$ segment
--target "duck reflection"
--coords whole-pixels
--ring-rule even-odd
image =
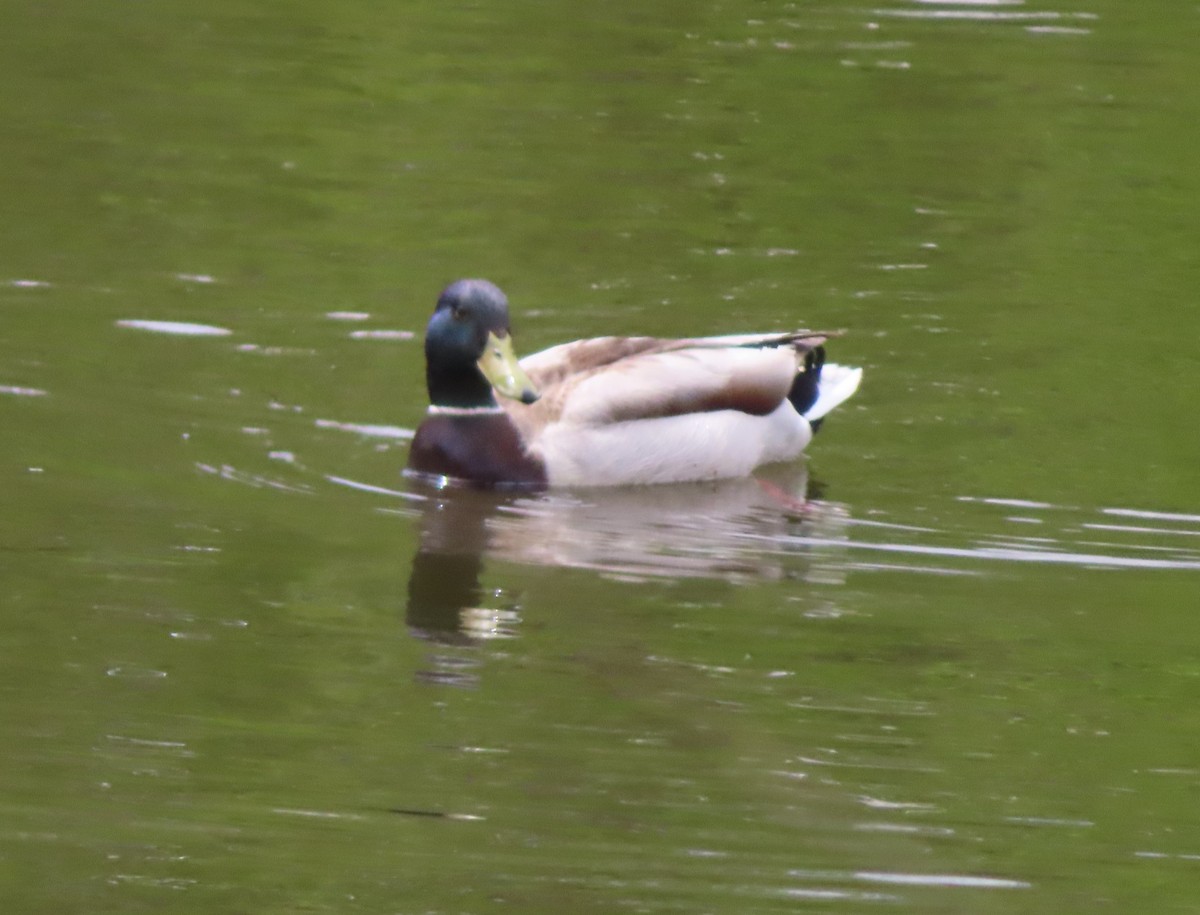
[[[840,583],[844,574],[836,543],[844,538],[849,519],[844,506],[818,499],[820,486],[809,481],[804,463],[769,468],[748,479],[621,489],[612,488],[534,494],[434,487],[411,481],[421,507],[419,543],[409,579],[406,621],[413,636],[449,645],[466,645],[515,635],[520,622],[520,597],[481,584],[486,560],[591,570],[619,580],[711,578],[734,582],[795,579],[813,583]]]
[[[425,492],[422,504],[418,548],[413,560],[409,579],[406,619],[410,632],[418,637],[451,644],[469,644],[489,638],[500,638],[512,636],[519,617],[514,606],[501,606],[506,596],[496,588],[486,594],[480,582],[485,556],[490,550],[489,520],[515,497],[511,495],[470,489],[446,489]]]

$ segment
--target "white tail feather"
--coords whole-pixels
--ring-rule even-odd
[[[828,363],[822,366],[817,399],[804,415],[810,422],[822,418],[839,405],[853,395],[858,388],[862,377],[862,368]]]

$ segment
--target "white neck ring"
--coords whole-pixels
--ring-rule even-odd
[[[503,408],[498,405],[493,405],[474,407],[461,407],[442,405],[430,405],[427,411],[428,415],[439,416],[471,416],[500,414],[504,412]]]

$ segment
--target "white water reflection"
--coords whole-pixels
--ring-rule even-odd
[[[250,472],[241,470],[229,464],[223,464],[218,466],[202,462],[196,462],[193,467],[200,472],[218,477],[222,479],[257,488],[267,488],[297,494],[310,494],[313,490],[306,484],[290,484],[281,480]]]
[[[1045,10],[1033,11],[1013,11],[975,8],[955,9],[936,8],[938,9],[875,9],[870,12],[873,16],[896,18],[934,20],[956,20],[1010,22],[1025,22],[1071,20],[1095,21],[1099,16],[1086,12],[1061,12]]]
[[[1149,511],[1125,508],[1102,508],[1101,513],[1106,515],[1128,517],[1149,520],[1169,521],[1200,524],[1200,514],[1189,514],[1155,511]]]
[[[348,336],[355,340],[372,340],[405,341],[414,339],[416,335],[413,331],[393,329],[374,329],[372,330],[359,330],[350,332]]]
[[[139,319],[120,319],[115,322],[118,327],[141,330],[156,333],[185,336],[226,336],[232,334],[231,330],[221,327],[199,323],[161,320]]]
[[[36,397],[45,396],[47,392],[41,389],[29,387],[10,385],[0,385],[0,394],[13,396]]]
[[[949,874],[925,874],[860,871],[852,875],[854,879],[868,882],[898,885],[937,887],[958,887],[996,889],[1008,889],[1029,888],[1033,885],[1027,881],[984,876]]]
[[[1027,26],[1026,31],[1034,34],[1085,35],[1091,34],[1091,29],[1080,27],[1058,26]]]
[[[863,870],[851,871],[797,869],[788,873],[793,879],[817,881],[824,883],[862,883],[931,888],[1000,889],[1030,889],[1034,884],[1023,880],[983,875],[944,873],[923,873]]]
[[[1060,564],[1096,568],[1133,569],[1166,569],[1200,571],[1200,556],[1194,559],[1159,559],[1090,553],[1065,553],[1046,550],[982,547],[966,548],[855,541],[828,541],[817,538],[798,538],[795,544],[815,547],[834,546],[851,550],[874,551],[917,556],[930,556],[998,562]],[[853,563],[851,568],[870,569],[872,565]],[[931,572],[942,570],[926,569]]]
[[[1131,533],[1143,533],[1186,536],[1200,536],[1200,529],[1196,530],[1179,529],[1143,526],[1096,523],[1086,523],[1081,526],[1087,529]]]
[[[415,433],[413,429],[389,425],[346,422],[328,419],[316,419],[313,424],[320,429],[333,429],[355,433],[365,437],[404,440],[411,440]]]
[[[329,482],[352,489],[373,494],[382,495],[420,502],[421,498],[406,492],[356,481],[334,475],[327,475],[326,478]]]

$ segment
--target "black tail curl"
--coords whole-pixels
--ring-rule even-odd
[[[804,367],[797,375],[788,394],[788,398],[798,413],[803,414],[817,401],[821,371],[825,361],[825,350],[823,346],[818,346],[805,354]],[[814,431],[818,430],[822,420],[811,421]]]

